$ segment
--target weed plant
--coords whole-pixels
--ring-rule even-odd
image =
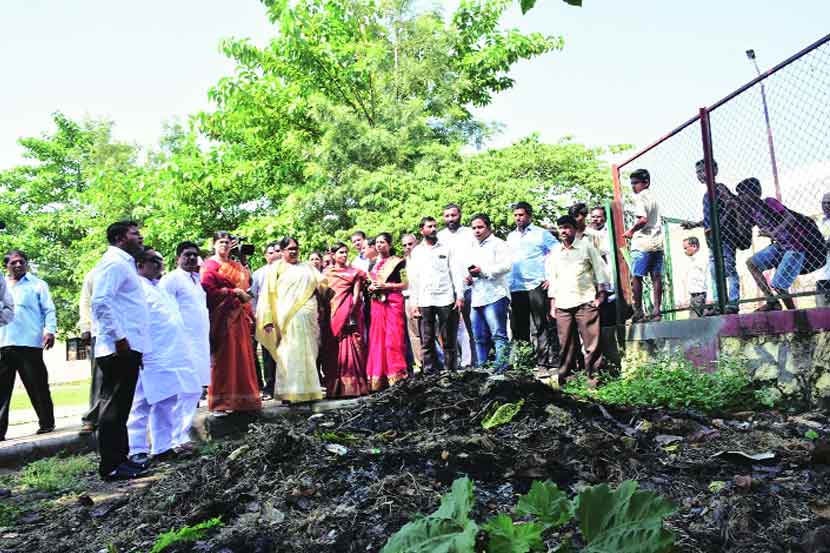
[[[667,407],[674,409],[689,408],[712,412],[758,407],[756,391],[745,365],[745,360],[738,358],[725,358],[719,361],[714,372],[701,371],[683,356],[664,354],[650,360],[628,358],[624,361],[622,377],[609,379],[606,384],[596,389],[588,389],[586,379],[580,376],[565,387],[565,391],[574,395],[599,400],[605,403],[632,406]]]
[[[95,463],[90,456],[74,456],[65,458],[47,458],[32,462],[25,466],[16,480],[17,484],[35,490],[46,492],[71,492],[81,488],[83,484],[79,477],[89,473],[95,469]]]

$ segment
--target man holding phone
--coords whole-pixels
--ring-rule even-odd
[[[509,280],[512,263],[510,252],[505,242],[492,234],[492,227],[490,217],[484,213],[475,215],[471,221],[471,226],[476,242],[469,256],[472,263],[467,269],[466,283],[471,286],[471,315],[476,354],[476,367],[480,369],[487,361],[491,348],[495,348],[494,371],[497,375],[506,369],[510,353],[510,348],[507,332],[507,313],[510,301],[510,285]]]

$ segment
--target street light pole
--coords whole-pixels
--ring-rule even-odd
[[[775,189],[776,199],[781,201],[781,193],[778,172],[777,163],[775,154],[773,136],[770,121],[767,101],[766,97],[764,81],[760,80],[760,87],[764,115],[766,126],[769,150],[774,183]],[[762,75],[756,60],[756,55],[753,49],[746,50],[747,57],[753,64],[759,77]]]

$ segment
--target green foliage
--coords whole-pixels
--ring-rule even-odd
[[[466,477],[454,481],[450,492],[442,497],[439,509],[433,514],[421,517],[407,524],[391,537],[381,551],[385,553],[473,553],[479,526],[468,517],[473,505],[473,483]]]
[[[318,432],[318,437],[323,441],[348,445],[356,443],[360,441],[360,437],[352,433],[346,432],[326,431]]]
[[[521,409],[524,403],[524,399],[514,403],[508,403],[500,405],[495,409],[493,413],[484,419],[481,424],[484,429],[487,430],[509,423]]]
[[[605,484],[583,490],[576,499],[576,512],[580,522],[580,528],[587,544],[586,553],[595,553],[612,552],[619,553],[666,553],[672,550],[675,536],[663,527],[663,519],[675,512],[675,508],[669,501],[650,491],[637,491],[638,485],[635,481],[625,481],[616,490],[612,490]]]
[[[817,440],[820,436],[815,430],[810,429],[805,432],[805,438],[811,441],[813,441]]]
[[[17,504],[5,501],[1,501],[0,504],[0,527],[12,527],[22,512],[21,507]]]
[[[28,164],[0,172],[0,219],[8,223],[8,231],[0,235],[0,249],[19,248],[29,253],[33,272],[49,283],[57,307],[60,335],[75,334],[78,295],[83,278],[105,249],[105,226],[116,220],[128,218],[142,222],[146,242],[165,254],[170,269],[176,243],[191,239],[207,247],[214,230],[229,230],[247,237],[258,246],[287,234],[296,235],[305,251],[322,248],[360,228],[368,233],[412,231],[423,214],[437,215],[449,201],[462,205],[467,216],[486,211],[502,237],[512,225],[509,206],[517,200],[532,201],[538,218],[550,219],[571,201],[599,202],[611,196],[611,181],[603,150],[566,141],[543,145],[535,135],[504,149],[465,154],[467,145],[480,146],[497,128],[472,117],[471,106],[487,105],[495,94],[514,86],[509,72],[515,63],[558,51],[564,46],[561,38],[503,28],[502,21],[510,0],[465,0],[446,18],[437,8],[417,11],[414,2],[362,0],[266,0],[267,16],[279,30],[269,44],[259,48],[246,40],[225,40],[220,47],[237,64],[233,75],[220,80],[208,93],[217,109],[195,115],[188,124],[168,124],[157,148],[146,152],[112,139],[112,121],[74,121],[60,113],[53,115],[54,129],[40,137],[20,139]]]
[[[519,524],[514,523],[510,517],[504,514],[500,514],[488,520],[481,528],[488,534],[488,544],[487,549],[488,553],[527,553],[531,551],[540,551],[544,550],[542,535],[545,529],[545,525],[534,522]]]
[[[783,397],[782,393],[778,388],[769,386],[758,389],[754,393],[754,398],[759,405],[768,409],[772,409],[776,407]]]
[[[208,530],[222,525],[221,519],[217,517],[200,523],[194,526],[185,526],[178,530],[173,530],[160,534],[157,538],[149,553],[160,553],[170,546],[179,543],[194,542],[204,537]]]
[[[536,365],[536,357],[534,348],[530,342],[520,340],[512,343],[511,355],[513,368],[519,372],[528,373],[532,372]]]
[[[537,0],[520,0],[520,5],[522,13],[526,13],[535,6]],[[572,6],[582,7],[582,0],[562,0],[566,3]]]
[[[68,492],[80,489],[84,485],[80,478],[94,470],[95,462],[88,456],[75,456],[66,458],[47,458],[35,461],[25,466],[17,479],[17,484],[36,490],[47,492]]]
[[[676,511],[671,503],[653,492],[639,490],[636,481],[625,481],[615,491],[604,485],[588,487],[570,502],[553,482],[534,482],[529,493],[521,497],[516,507],[517,514],[529,517],[529,521],[516,523],[505,513],[491,518],[480,527],[487,537],[487,551],[491,553],[525,553],[544,550],[543,534],[547,530],[563,526],[578,515],[584,540],[588,544],[583,553],[668,553],[674,545],[674,535],[663,527],[663,519]],[[409,523],[391,537],[381,553],[474,553],[478,526],[468,518],[473,505],[472,483],[466,477],[454,481],[451,492],[442,497],[441,505],[437,512]],[[570,550],[569,543],[564,543],[558,551]]]
[[[548,527],[558,527],[568,522],[574,515],[572,503],[567,498],[565,494],[555,483],[548,481],[544,482],[534,481],[529,492],[520,498],[516,507],[516,512],[521,515],[533,516]]]
[[[598,389],[587,389],[585,378],[579,378],[565,386],[565,391],[578,396],[589,397],[608,403],[632,406],[660,406],[672,408],[692,408],[708,411],[721,411],[754,405],[754,392],[751,379],[741,360],[722,360],[714,372],[701,371],[682,355],[662,355],[654,359],[641,361],[639,365],[625,370],[622,377],[610,380]]]

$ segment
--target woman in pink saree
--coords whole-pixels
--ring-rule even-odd
[[[362,288],[367,276],[365,272],[348,265],[348,247],[342,243],[338,243],[333,246],[335,263],[324,271],[330,293],[330,328],[332,339],[332,347],[324,353],[325,357],[323,365],[327,397],[353,397],[367,394],[369,390],[366,375],[366,345],[364,339],[365,327],[362,298]]]
[[[377,236],[375,245],[378,253],[378,259],[370,273],[370,284],[368,289],[371,295],[371,322],[369,330],[369,354],[367,364],[367,373],[370,389],[374,391],[381,390],[407,377],[407,370],[404,307],[402,292],[407,286],[404,269],[406,263],[403,259],[393,255],[391,234],[382,233]]]

